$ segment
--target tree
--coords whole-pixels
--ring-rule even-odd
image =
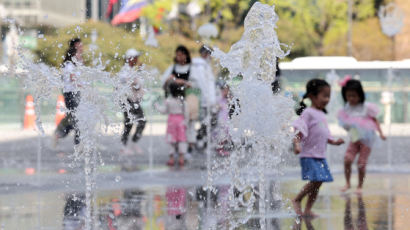
[[[279,0],[274,2],[280,19],[278,23],[278,33],[281,41],[292,46],[292,51],[289,58],[301,56],[314,55],[347,55],[346,36],[348,30],[347,15],[347,0]],[[354,4],[353,7],[353,16],[354,22],[361,22],[375,16],[377,8],[381,0],[352,0]]]

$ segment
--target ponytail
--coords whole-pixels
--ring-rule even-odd
[[[325,87],[330,87],[330,86],[325,80],[319,79],[312,79],[308,81],[306,87],[306,92],[303,97],[299,105],[300,105],[296,110],[296,114],[300,116],[302,113],[307,107],[305,103],[304,104],[304,100],[310,96],[317,96],[322,88]],[[327,113],[326,109],[323,109],[323,113]]]
[[[307,94],[304,94],[304,95],[300,103],[299,102],[299,106],[296,110],[296,114],[299,116],[301,115],[303,111],[307,108],[306,103],[305,105],[304,100],[308,97]]]

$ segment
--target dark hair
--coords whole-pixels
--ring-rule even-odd
[[[301,115],[302,113],[306,108],[307,107],[305,103],[304,104],[304,100],[310,96],[317,96],[321,91],[324,87],[329,87],[330,89],[330,85],[324,80],[320,79],[312,79],[310,80],[309,80],[306,86],[306,92],[304,95],[302,100],[301,100],[299,108],[297,108],[296,113],[297,115]],[[322,112],[327,113],[327,112],[324,108]]]
[[[180,85],[174,82],[173,82],[171,83],[170,83],[168,87],[169,87],[169,91],[172,97],[177,98],[181,98],[185,95],[183,95],[183,90]]]
[[[76,55],[77,51],[77,50],[75,46],[76,43],[81,42],[81,39],[79,38],[74,38],[69,41],[69,46],[66,52],[66,54],[64,58],[64,60],[62,64],[64,67],[64,63],[66,63],[68,61],[73,62],[72,59],[72,57]]]
[[[351,79],[346,82],[345,86],[342,87],[342,96],[345,103],[347,103],[347,100],[346,95],[347,91],[353,91],[357,93],[360,99],[359,101],[362,105],[365,101],[365,94],[362,86],[360,81],[359,80]]]
[[[213,49],[204,45],[202,45],[199,50],[200,55],[201,54],[205,53],[210,54],[213,52]]]
[[[186,62],[187,64],[191,63],[191,58],[189,50],[184,46],[182,45],[180,45],[176,48],[175,53],[177,52],[181,52],[186,55]],[[174,62],[176,63],[176,58],[174,58]]]

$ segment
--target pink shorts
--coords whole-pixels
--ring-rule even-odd
[[[359,141],[354,143],[350,142],[345,154],[345,161],[353,162],[357,154],[359,154],[358,162],[357,163],[359,167],[365,167],[367,163],[371,150],[372,149]]]
[[[168,118],[167,127],[167,140],[169,143],[186,142],[186,128],[184,120],[185,120],[183,115],[181,114],[170,114]]]

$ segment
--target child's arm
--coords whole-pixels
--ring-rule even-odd
[[[340,138],[336,140],[332,139],[328,139],[328,144],[335,145],[340,145],[344,144],[344,140]]]
[[[294,152],[296,155],[300,153],[301,152],[301,148],[300,143],[302,137],[302,133],[300,132],[298,132],[294,138],[293,141],[293,148]]]
[[[154,104],[154,106],[155,110],[156,110],[162,114],[168,114],[168,108],[166,100],[163,105],[159,105],[156,101]]]
[[[376,118],[372,117],[374,118],[372,118],[376,124],[377,130],[379,133],[380,137],[382,140],[386,140],[387,139],[384,135],[379,122]]]

